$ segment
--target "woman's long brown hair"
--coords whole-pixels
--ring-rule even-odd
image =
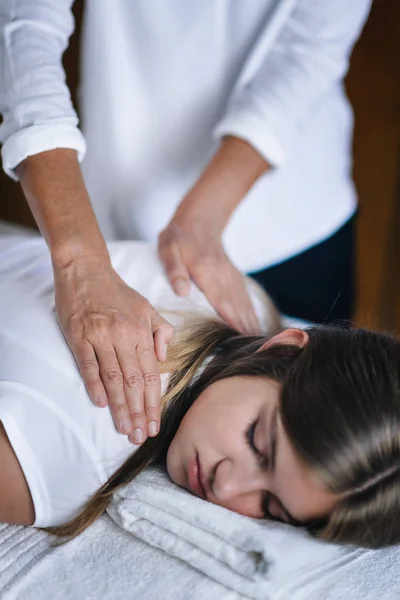
[[[310,525],[310,531],[324,539],[376,548],[400,542],[400,341],[392,336],[359,329],[344,329],[336,327],[318,327],[309,329],[309,342],[303,349],[293,346],[275,345],[257,353],[266,336],[243,336],[215,319],[193,322],[170,350],[166,370],[172,374],[167,392],[163,399],[161,430],[157,438],[149,438],[118,470],[89,501],[78,516],[64,525],[47,529],[51,534],[68,539],[80,534],[104,512],[113,494],[149,465],[165,461],[166,453],[184,415],[199,395],[210,385],[221,379],[237,376],[257,376],[272,379],[281,384],[280,416],[287,435],[298,455],[323,483],[327,489],[339,495],[341,499],[331,514],[317,524]],[[199,376],[199,370],[205,359],[212,355],[212,359]]]

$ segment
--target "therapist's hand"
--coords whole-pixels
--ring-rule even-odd
[[[60,326],[73,353],[91,398],[99,406],[109,405],[117,430],[128,435],[133,443],[157,434],[160,420],[160,375],[157,361],[165,361],[167,344],[173,339],[174,329],[155,310],[146,299],[126,285],[113,269],[107,247],[99,227],[85,186],[76,152],[70,149],[58,148],[27,157],[16,169],[27,201],[50,250],[54,273],[56,305]]]
[[[224,250],[219,232],[213,229],[209,222],[202,223],[198,221],[181,222],[177,219],[173,219],[168,226],[159,236],[159,254],[172,288],[178,296],[183,296],[188,294],[190,290],[191,280],[203,291],[210,303],[224,320],[237,330],[241,332],[250,334],[259,332],[259,323],[247,292],[244,277],[228,258]]]
[[[251,145],[244,140],[231,136],[222,139],[220,147],[195,184],[178,207],[170,223],[159,237],[159,255],[174,291],[179,295],[189,294],[191,280],[201,289],[222,318],[237,330],[246,333],[256,333],[260,330],[258,321],[246,289],[244,277],[231,262],[224,251],[221,238],[224,229],[231,215],[259,176],[269,169],[269,165]],[[251,238],[252,232],[247,231],[246,235]],[[242,239],[239,243],[246,243],[246,239]]]
[[[174,328],[162,318],[145,298],[125,284],[113,269],[110,263],[102,258],[82,256],[62,268],[55,269],[56,307],[61,328],[73,353],[92,400],[99,406],[104,407],[108,404],[117,428],[121,433],[128,435],[131,442],[140,444],[149,436],[155,436],[159,432],[161,387],[158,363],[166,360],[167,347],[174,335]]]

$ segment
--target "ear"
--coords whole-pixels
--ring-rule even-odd
[[[291,328],[283,331],[274,336],[265,342],[257,351],[258,352],[263,351],[275,345],[293,345],[302,348],[308,344],[309,338],[308,333],[304,330],[297,328]]]

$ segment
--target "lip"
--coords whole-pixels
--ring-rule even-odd
[[[198,453],[196,453],[190,461],[188,465],[188,471],[187,469],[188,477],[188,481],[190,490],[193,494],[205,499],[206,498],[205,489],[202,483],[201,476],[201,468]]]
[[[203,496],[207,501],[208,497],[209,489],[208,484],[203,472],[201,463],[198,455],[197,454],[197,458],[199,470],[199,477],[200,483],[202,487]]]

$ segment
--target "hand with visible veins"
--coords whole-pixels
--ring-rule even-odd
[[[28,157],[17,168],[26,198],[50,250],[54,273],[56,308],[61,329],[73,353],[91,398],[99,406],[109,406],[117,429],[135,443],[142,443],[148,436],[155,436],[159,432],[161,389],[158,361],[166,360],[166,350],[174,335],[174,328],[158,314],[148,301],[124,282],[113,269],[105,242],[97,223],[83,179],[75,150],[59,148]]]
[[[122,433],[128,435],[131,442],[141,445],[148,436],[155,436],[159,433],[161,389],[158,363],[166,360],[167,347],[174,335],[174,327],[163,319],[146,299],[126,284],[110,266],[92,256],[72,261],[68,266],[55,271],[56,308],[61,328],[75,358],[91,399],[100,407],[109,406],[117,429]]]

